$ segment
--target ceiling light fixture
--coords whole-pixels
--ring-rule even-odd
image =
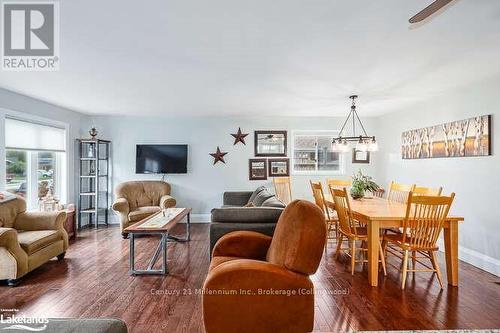
[[[332,142],[332,150],[336,152],[349,152],[350,150],[349,142],[356,142],[356,150],[363,151],[368,151],[372,152],[378,150],[378,144],[376,140],[375,136],[369,136],[366,131],[357,113],[356,109],[355,100],[359,97],[356,95],[352,95],[349,97],[352,101],[351,109],[339,133],[338,137],[334,138]],[[349,122],[352,117],[352,136],[344,136],[344,129]],[[356,132],[356,121],[362,130],[362,135],[357,135]]]

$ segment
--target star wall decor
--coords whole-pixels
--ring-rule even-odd
[[[221,152],[221,151],[218,145],[215,153],[211,153],[208,155],[211,155],[214,159],[213,165],[214,165],[220,161],[221,162],[225,164],[226,163],[224,159],[224,156],[228,153],[226,152]]]
[[[245,137],[248,136],[248,133],[244,134],[242,133],[241,128],[238,128],[238,129],[237,133],[233,134],[231,134],[235,139],[233,146],[239,143],[240,142],[246,145],[245,141]]]

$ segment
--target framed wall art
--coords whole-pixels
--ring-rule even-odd
[[[267,160],[265,159],[249,159],[249,180],[267,180]]]
[[[368,151],[362,151],[358,150],[355,148],[353,148],[352,153],[352,163],[355,164],[369,164],[370,162],[370,152]]]
[[[264,157],[283,157],[287,156],[287,131],[279,130],[273,131],[265,130],[267,131],[254,131],[254,144],[255,156]]]
[[[423,128],[406,131],[402,133],[402,159],[420,159],[429,158],[452,157],[485,156],[491,155],[491,115],[486,115]]]
[[[289,176],[290,172],[289,173],[290,163],[288,158],[285,159],[268,159],[268,173],[269,177],[284,177]]]

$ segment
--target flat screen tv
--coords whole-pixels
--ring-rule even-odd
[[[184,144],[157,144],[153,145],[136,145],[136,174],[183,174],[187,173],[187,164],[188,146]]]

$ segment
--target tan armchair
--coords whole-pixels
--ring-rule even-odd
[[[26,205],[25,200],[19,197],[14,200],[0,204],[0,280],[8,280],[9,285],[14,286],[18,284],[20,278],[48,261],[55,256],[60,260],[64,259],[65,252],[68,247],[68,236],[63,226],[66,216],[66,212],[26,212]]]
[[[171,187],[168,183],[161,181],[129,181],[120,184],[116,187],[115,192],[116,201],[114,202],[112,207],[115,212],[119,215],[122,233],[123,238],[128,238],[128,233],[123,232],[124,229],[133,224],[159,211],[176,205],[176,200],[170,195],[171,191]]]
[[[236,231],[225,235],[217,241],[212,254],[212,260],[203,290],[203,318],[206,332],[309,332],[313,330],[314,318],[314,286],[308,275],[314,274],[319,266],[326,238],[326,227],[324,214],[315,204],[297,199],[289,204],[280,216],[273,238],[253,231]]]

